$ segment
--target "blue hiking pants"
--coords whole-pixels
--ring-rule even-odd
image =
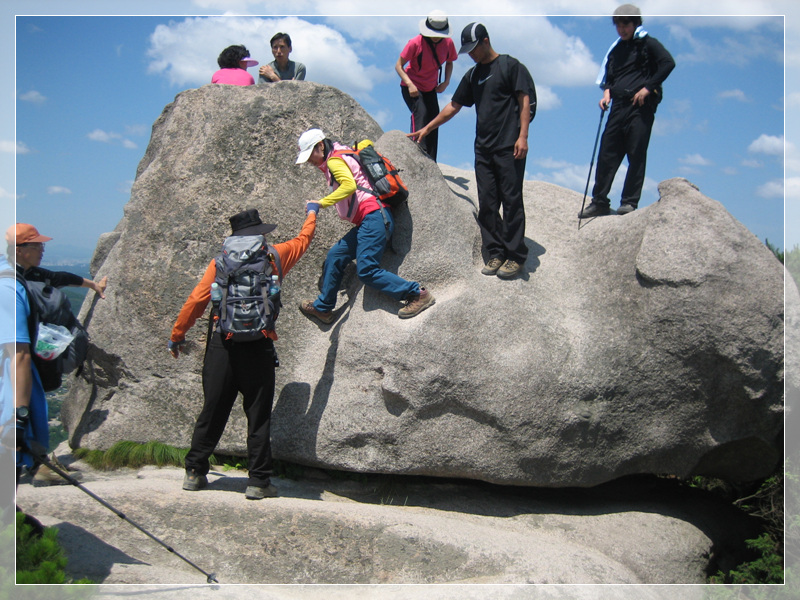
[[[352,229],[329,250],[323,268],[323,280],[320,293],[313,305],[318,311],[330,311],[335,308],[337,295],[345,269],[352,260],[356,260],[357,275],[363,283],[399,301],[420,293],[420,288],[418,282],[410,282],[380,267],[380,263],[388,240],[394,231],[394,223],[390,208],[376,210],[366,216],[360,225]],[[388,227],[384,222],[383,212],[386,216]]]

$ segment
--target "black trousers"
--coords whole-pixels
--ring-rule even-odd
[[[513,154],[513,146],[504,150],[494,151],[475,149],[475,170],[479,203],[478,222],[481,233],[483,247],[490,258],[511,259],[523,265],[526,261],[528,250],[525,244],[525,215],[522,191],[526,159],[515,160]],[[502,217],[499,211],[502,207]]]
[[[249,469],[248,485],[263,487],[269,484],[272,467],[272,459],[270,443],[270,423],[275,384],[274,346],[271,339],[242,343],[224,342],[218,332],[211,336],[207,345],[203,368],[204,405],[195,425],[190,450],[185,459],[185,466],[203,475],[209,472],[209,460],[223,433],[236,397],[240,391],[243,397],[243,406],[248,422],[247,444]]]
[[[411,97],[407,87],[401,86],[403,98],[411,112],[411,132],[417,131],[429,123],[439,114],[440,110],[438,102],[438,95],[435,89],[428,92],[420,92],[416,98]],[[438,127],[420,141],[420,145],[433,160],[437,161],[438,143]]]
[[[646,102],[644,106],[632,106],[630,99],[620,99],[613,102],[608,121],[602,136],[597,165],[595,183],[592,193],[592,199],[595,204],[609,206],[610,202],[608,195],[623,158],[627,157],[629,165],[622,192],[621,204],[628,204],[637,207],[640,199],[645,176],[647,152],[655,114],[652,104]]]

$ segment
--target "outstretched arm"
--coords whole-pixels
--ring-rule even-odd
[[[451,119],[459,112],[462,107],[460,104],[450,101],[434,119],[420,130],[407,134],[407,136],[418,142],[420,141],[432,131]]]

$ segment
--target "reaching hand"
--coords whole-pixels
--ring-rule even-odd
[[[411,133],[405,135],[418,143],[428,134],[427,126],[421,129]]]
[[[317,215],[320,208],[320,202],[308,201],[306,204],[306,213],[310,212],[314,212]]]
[[[178,358],[180,353],[186,351],[185,347],[186,341],[184,340],[176,342],[169,340],[168,343],[168,349],[174,358]]]
[[[104,293],[107,286],[107,278],[105,275],[100,281],[95,284],[95,292],[99,295],[101,299],[104,299],[105,297]]]

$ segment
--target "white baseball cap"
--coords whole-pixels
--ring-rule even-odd
[[[303,133],[298,140],[299,150],[300,150],[297,157],[296,164],[299,164],[307,162],[316,145],[326,137],[322,130],[318,129],[310,129]]]

